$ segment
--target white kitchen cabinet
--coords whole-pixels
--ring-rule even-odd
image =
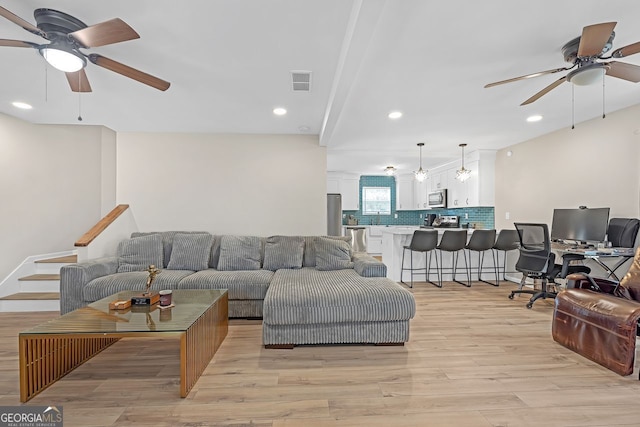
[[[430,183],[431,187],[430,187],[429,191],[436,191],[447,188],[447,180],[446,171],[441,172],[439,171],[435,171],[430,174]]]
[[[403,210],[415,210],[414,203],[414,179],[413,175],[400,175],[396,177],[396,210],[402,211]]]
[[[343,179],[340,183],[340,187],[342,196],[342,210],[359,210],[359,194],[360,190],[359,183],[359,177],[348,177]]]
[[[453,208],[487,206],[493,206],[495,198],[495,152],[491,151],[475,152],[471,160],[465,160],[465,168],[471,170],[471,175],[464,183],[456,179],[457,170],[461,167],[461,162],[452,162],[446,172],[447,179],[448,201],[448,207]]]
[[[380,255],[382,252],[382,230],[387,227],[383,226],[367,226],[367,253],[374,255]]]
[[[342,210],[356,211],[359,210],[360,191],[359,184],[359,176],[355,174],[349,174],[333,172],[327,172],[327,193],[338,193],[342,195]]]
[[[416,180],[414,183],[414,209],[419,210],[428,209],[427,200],[427,195],[429,191],[429,187],[430,181],[426,180],[421,182]]]

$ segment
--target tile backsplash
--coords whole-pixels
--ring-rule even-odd
[[[352,215],[357,218],[360,225],[370,225],[374,224],[389,225],[422,225],[426,213],[434,213],[438,215],[460,215],[460,225],[473,224],[476,228],[487,229],[491,229],[495,227],[494,207],[479,207],[436,209],[427,210],[403,211],[396,211],[396,191],[395,178],[386,176],[360,176],[359,206],[362,206],[362,187],[366,186],[377,187],[383,187],[388,186],[391,190],[391,215],[362,215],[361,210],[355,211],[343,211],[343,223],[346,224],[348,215]]]

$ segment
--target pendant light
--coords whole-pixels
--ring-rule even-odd
[[[391,176],[395,175],[396,169],[394,166],[387,166],[384,170],[384,171],[387,176]]]
[[[460,169],[456,171],[456,179],[460,180],[462,182],[466,181],[470,176],[471,172],[469,169],[465,169],[464,164],[464,147],[468,144],[462,143],[464,144],[459,144],[462,150],[462,162],[461,167]]]
[[[420,163],[419,170],[414,172],[416,180],[420,182],[422,182],[426,179],[427,175],[427,171],[422,168],[422,148],[424,145],[424,143],[418,143],[417,146],[419,147],[420,153]]]

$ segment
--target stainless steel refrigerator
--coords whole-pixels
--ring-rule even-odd
[[[342,236],[342,211],[341,194],[335,193],[328,193],[327,196],[327,235],[332,236]]]

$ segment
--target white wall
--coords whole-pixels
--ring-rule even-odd
[[[575,129],[563,129],[498,151],[496,159],[496,199],[495,212],[497,229],[513,228],[513,221],[526,221],[551,223],[553,208],[576,208],[582,205],[590,207],[611,207],[610,217],[638,217],[640,212],[640,120],[640,105],[608,114],[605,119],[599,118],[575,125]],[[505,218],[507,211],[510,215],[510,219]],[[511,157],[507,156],[508,151],[512,152]]]
[[[0,280],[5,277],[26,258],[31,255],[71,250],[75,241],[101,218],[101,150],[102,128],[95,126],[69,126],[35,125],[4,115],[0,113],[0,254]]]
[[[101,216],[103,217],[109,213],[116,205],[116,185],[117,181],[116,152],[116,133],[110,129],[102,127],[101,132]]]
[[[138,228],[142,231],[163,230],[203,230],[221,234],[267,235],[282,234],[326,234],[326,148],[319,145],[317,136],[295,135],[248,135],[133,133],[123,132],[117,134],[117,203],[129,203],[133,211]]]

